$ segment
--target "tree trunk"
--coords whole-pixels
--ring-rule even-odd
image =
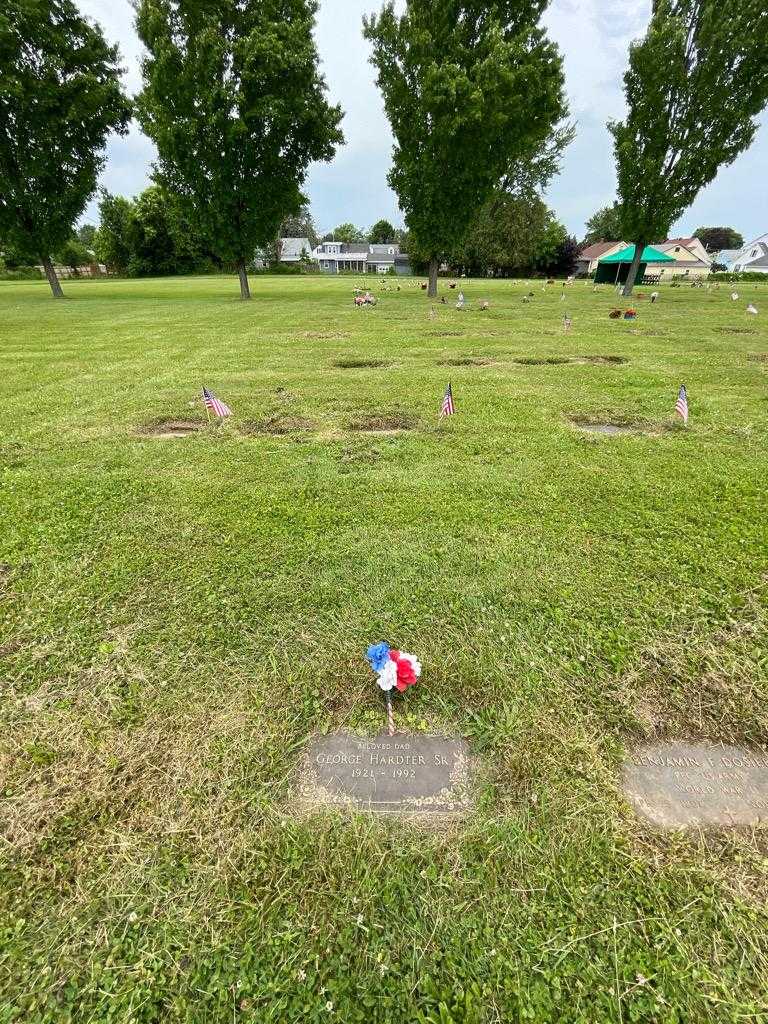
[[[642,259],[642,254],[644,250],[646,243],[642,241],[635,242],[635,252],[624,287],[622,291],[622,296],[627,297],[631,295],[635,283],[635,279]]]
[[[244,260],[241,259],[237,261],[237,268],[240,284],[241,300],[250,300],[251,298],[248,277]]]
[[[64,294],[57,276],[52,262],[49,256],[42,257],[42,264],[54,298],[63,298]]]
[[[433,298],[437,297],[437,284],[439,263],[437,259],[434,258],[429,261],[429,281],[427,293],[428,297]]]

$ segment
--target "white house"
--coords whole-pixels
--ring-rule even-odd
[[[302,254],[306,254],[306,258],[311,258],[312,252],[312,247],[308,238],[280,238],[279,242],[280,248],[280,253],[279,258],[281,263],[299,263],[302,257]]]
[[[328,273],[348,272],[385,274],[393,268],[397,274],[410,274],[410,268],[406,254],[401,253],[398,244],[343,243],[332,239],[319,244],[312,253],[312,258],[317,261],[321,271]]]
[[[732,258],[730,265],[726,264],[728,269],[737,272],[756,272],[768,274],[768,233],[760,236],[737,252]]]

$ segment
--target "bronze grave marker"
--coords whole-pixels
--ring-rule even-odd
[[[768,751],[710,743],[664,742],[640,747],[629,754],[624,766],[622,780],[624,793],[638,814],[657,826],[672,828],[690,826],[752,826],[768,820]]]
[[[301,801],[313,805],[340,806],[369,812],[409,815],[461,813],[471,807],[470,784],[470,759],[467,745],[464,739],[416,735],[380,735],[370,738],[341,733],[315,738],[310,745],[301,772],[298,789]]]

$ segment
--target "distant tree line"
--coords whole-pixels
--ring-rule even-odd
[[[95,257],[125,274],[183,273],[217,267],[237,269],[242,299],[249,299],[248,263],[257,251],[268,252],[281,233],[318,240],[303,190],[311,163],[330,160],[343,140],[341,107],[329,103],[313,34],[318,0],[135,0],[136,28],[144,49],[141,92],[131,99],[122,90],[119,52],[71,0],[6,0],[0,15],[0,248],[6,265],[26,260],[43,267],[55,298],[63,295],[53,258],[74,267]],[[380,12],[364,19],[363,27],[395,142],[389,183],[397,194],[408,233],[381,219],[367,232],[343,223],[332,234],[342,241],[397,242],[428,269],[428,296],[435,296],[440,262],[487,274],[569,271],[576,245],[540,198],[574,132],[564,123],[568,113],[562,56],[541,22],[548,0],[408,0],[404,7],[387,0]],[[627,105],[625,119],[609,123],[616,161],[618,202],[598,212],[588,225],[588,240],[609,236],[637,245],[624,293],[631,293],[644,245],[663,237],[715,175],[749,146],[768,98],[768,11],[763,0],[730,0],[724,17],[722,0],[654,0],[646,35],[631,45],[624,82]],[[74,229],[97,188],[109,134],[124,134],[133,116],[158,150],[153,185],[133,200],[101,195],[99,228]],[[710,228],[705,245],[735,249],[738,234]]]

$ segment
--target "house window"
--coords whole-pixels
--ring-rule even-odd
[[[758,252],[758,250],[756,249],[754,249],[751,254],[751,257],[753,257],[757,256]]]
[[[681,252],[680,251],[680,246],[676,246],[674,250],[677,253]]]

